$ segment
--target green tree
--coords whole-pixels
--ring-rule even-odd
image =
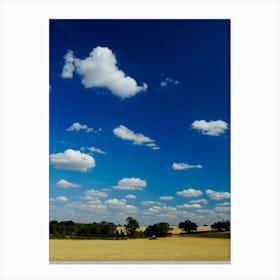
[[[224,221],[219,221],[211,225],[211,228],[215,231],[230,231],[230,221],[226,220],[228,221],[226,221],[222,220]]]
[[[150,237],[154,235],[157,237],[164,237],[170,234],[170,231],[173,230],[168,223],[162,222],[157,224],[151,225],[149,225],[144,232],[146,236],[148,236]]]
[[[189,233],[194,232],[197,230],[197,225],[193,222],[189,221],[191,220],[186,220],[186,221],[179,223],[179,226],[178,227],[183,230],[183,232]]]
[[[136,219],[132,218],[133,217],[129,217],[126,219],[127,225],[126,223],[125,227],[127,234],[130,238],[134,238],[135,236],[135,232],[138,227],[139,229],[139,224]]]

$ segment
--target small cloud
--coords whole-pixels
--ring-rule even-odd
[[[154,201],[143,201],[142,200],[141,205],[148,206],[157,204],[160,204]]]
[[[230,193],[226,192],[217,192],[210,189],[207,189],[206,192],[206,194],[211,198],[209,199],[216,200],[229,199],[230,197]]]
[[[203,168],[203,166],[199,164],[195,165],[191,165],[187,163],[173,163],[172,168],[175,170],[185,170],[197,168],[198,169]]]
[[[158,199],[168,201],[170,200],[173,200],[175,198],[171,196],[162,196]]]
[[[64,202],[68,201],[68,198],[65,196],[58,196],[55,198],[50,198],[50,201],[55,202]]]
[[[169,85],[173,85],[177,86],[179,83],[179,81],[172,78],[168,78],[164,79],[164,80],[160,82],[160,86],[163,87],[165,87]]]
[[[229,212],[230,211],[230,207],[225,207],[227,206],[221,207],[222,206],[218,206],[214,208],[216,212]]]
[[[201,208],[203,207],[199,204],[189,204],[188,203],[181,205],[177,206],[177,208],[194,208],[199,209],[197,208]]]
[[[65,63],[63,67],[63,70],[61,74],[61,77],[66,78],[71,78],[73,77],[73,73],[75,70],[74,62],[75,60],[73,51],[69,50],[68,51],[64,57]]]
[[[113,132],[115,135],[123,140],[125,140],[132,141],[134,145],[144,145],[154,150],[158,150],[160,148],[155,144],[155,140],[152,139],[144,135],[139,133],[135,133],[135,132],[129,129],[123,125],[119,125],[121,126],[115,128],[113,131]]]
[[[199,196],[203,194],[202,191],[194,189],[186,189],[188,190],[184,189],[186,190],[178,191],[177,190],[176,194],[183,197],[194,197]]]
[[[98,148],[91,146],[93,147],[82,147],[81,150],[83,151],[87,149],[89,151],[93,153],[104,154],[106,154],[106,152]]]
[[[209,202],[205,199],[198,199],[196,200],[192,200],[188,202],[193,203],[195,204],[198,203],[206,204]]]
[[[120,200],[115,198],[113,199],[109,199],[105,201],[105,203],[109,208],[113,208],[122,210],[124,212],[134,213],[137,212],[138,208],[132,205],[130,205],[126,204],[126,200],[124,199]]]
[[[92,189],[91,189],[89,190],[88,190],[84,192],[84,196],[82,196],[79,198],[86,200],[96,200],[96,199],[108,197],[107,193],[105,192]]]
[[[63,153],[51,154],[50,157],[50,164],[54,165],[55,168],[61,169],[78,171],[82,172],[86,172],[95,167],[95,159],[91,156],[87,154],[77,151],[70,149],[66,149]]]
[[[57,187],[64,188],[80,188],[81,186],[81,185],[73,183],[63,179],[59,180],[56,184]]]
[[[108,213],[106,205],[102,204],[100,200],[90,200],[92,201],[84,202],[78,201],[71,203],[65,205],[65,207],[67,207],[76,209],[89,211],[101,213]]]
[[[228,128],[228,124],[225,122],[221,120],[212,121],[212,120],[208,122],[204,120],[196,120],[191,124],[191,128],[197,130],[203,134],[205,135],[214,136],[218,136],[225,133],[225,132]]]
[[[124,197],[127,199],[136,199],[137,197],[135,195],[129,194]]]
[[[85,88],[106,88],[113,94],[123,99],[131,97],[141,92],[146,91],[148,87],[146,83],[142,83],[142,85],[138,85],[136,81],[131,77],[126,75],[122,70],[118,69],[116,56],[113,54],[112,50],[107,47],[98,46],[98,47],[92,49],[88,57],[83,59],[75,58],[73,51],[69,50],[64,57],[65,62],[61,76],[64,78],[72,78],[75,71],[81,78],[81,81]]]
[[[146,181],[139,178],[124,178],[120,180],[119,179],[118,185],[113,187],[114,189],[129,190],[143,190],[147,185]]]
[[[66,131],[76,131],[85,130],[87,132],[92,132],[93,130],[94,129],[87,126],[88,125],[83,125],[78,122],[73,123],[69,128],[68,127]]]

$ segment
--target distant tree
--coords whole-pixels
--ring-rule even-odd
[[[181,230],[182,228],[182,231],[187,233],[194,232],[196,231],[198,226],[193,222],[189,221],[191,220],[187,220],[178,224],[180,225],[178,226]]]
[[[226,221],[222,220],[224,221],[219,221],[211,225],[211,228],[215,231],[230,231],[230,221],[226,220],[228,221]]]
[[[151,225],[150,225],[146,228],[144,232],[147,237],[152,237],[153,235],[157,237],[164,237],[170,234],[170,231],[173,230],[168,223],[162,222],[157,224]]]
[[[127,234],[130,238],[134,238],[135,232],[138,227],[139,229],[139,224],[136,219],[132,218],[133,217],[128,217],[126,220],[127,224],[125,224],[125,227]]]

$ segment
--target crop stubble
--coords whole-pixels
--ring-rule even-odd
[[[191,236],[171,236],[173,237],[160,238],[156,240],[140,239],[116,240],[62,240],[50,239],[50,260],[59,261],[230,261],[230,238],[215,238]]]

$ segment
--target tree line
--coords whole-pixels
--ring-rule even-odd
[[[86,224],[84,223],[75,223],[72,221],[50,221],[49,226],[49,230],[50,238],[61,238],[84,239],[119,239],[157,237],[165,237],[172,234],[173,228],[168,224],[170,223],[162,222],[147,226],[144,231],[137,230],[141,227],[140,226],[137,220],[132,217],[128,217],[124,226],[125,231],[118,229],[116,224],[109,222],[103,221],[98,223],[96,222]],[[180,222],[178,226],[182,231],[181,234],[186,234],[195,233],[198,227],[195,223],[189,220],[185,220],[184,222]],[[212,231],[230,231],[230,221],[220,221],[211,225]]]

